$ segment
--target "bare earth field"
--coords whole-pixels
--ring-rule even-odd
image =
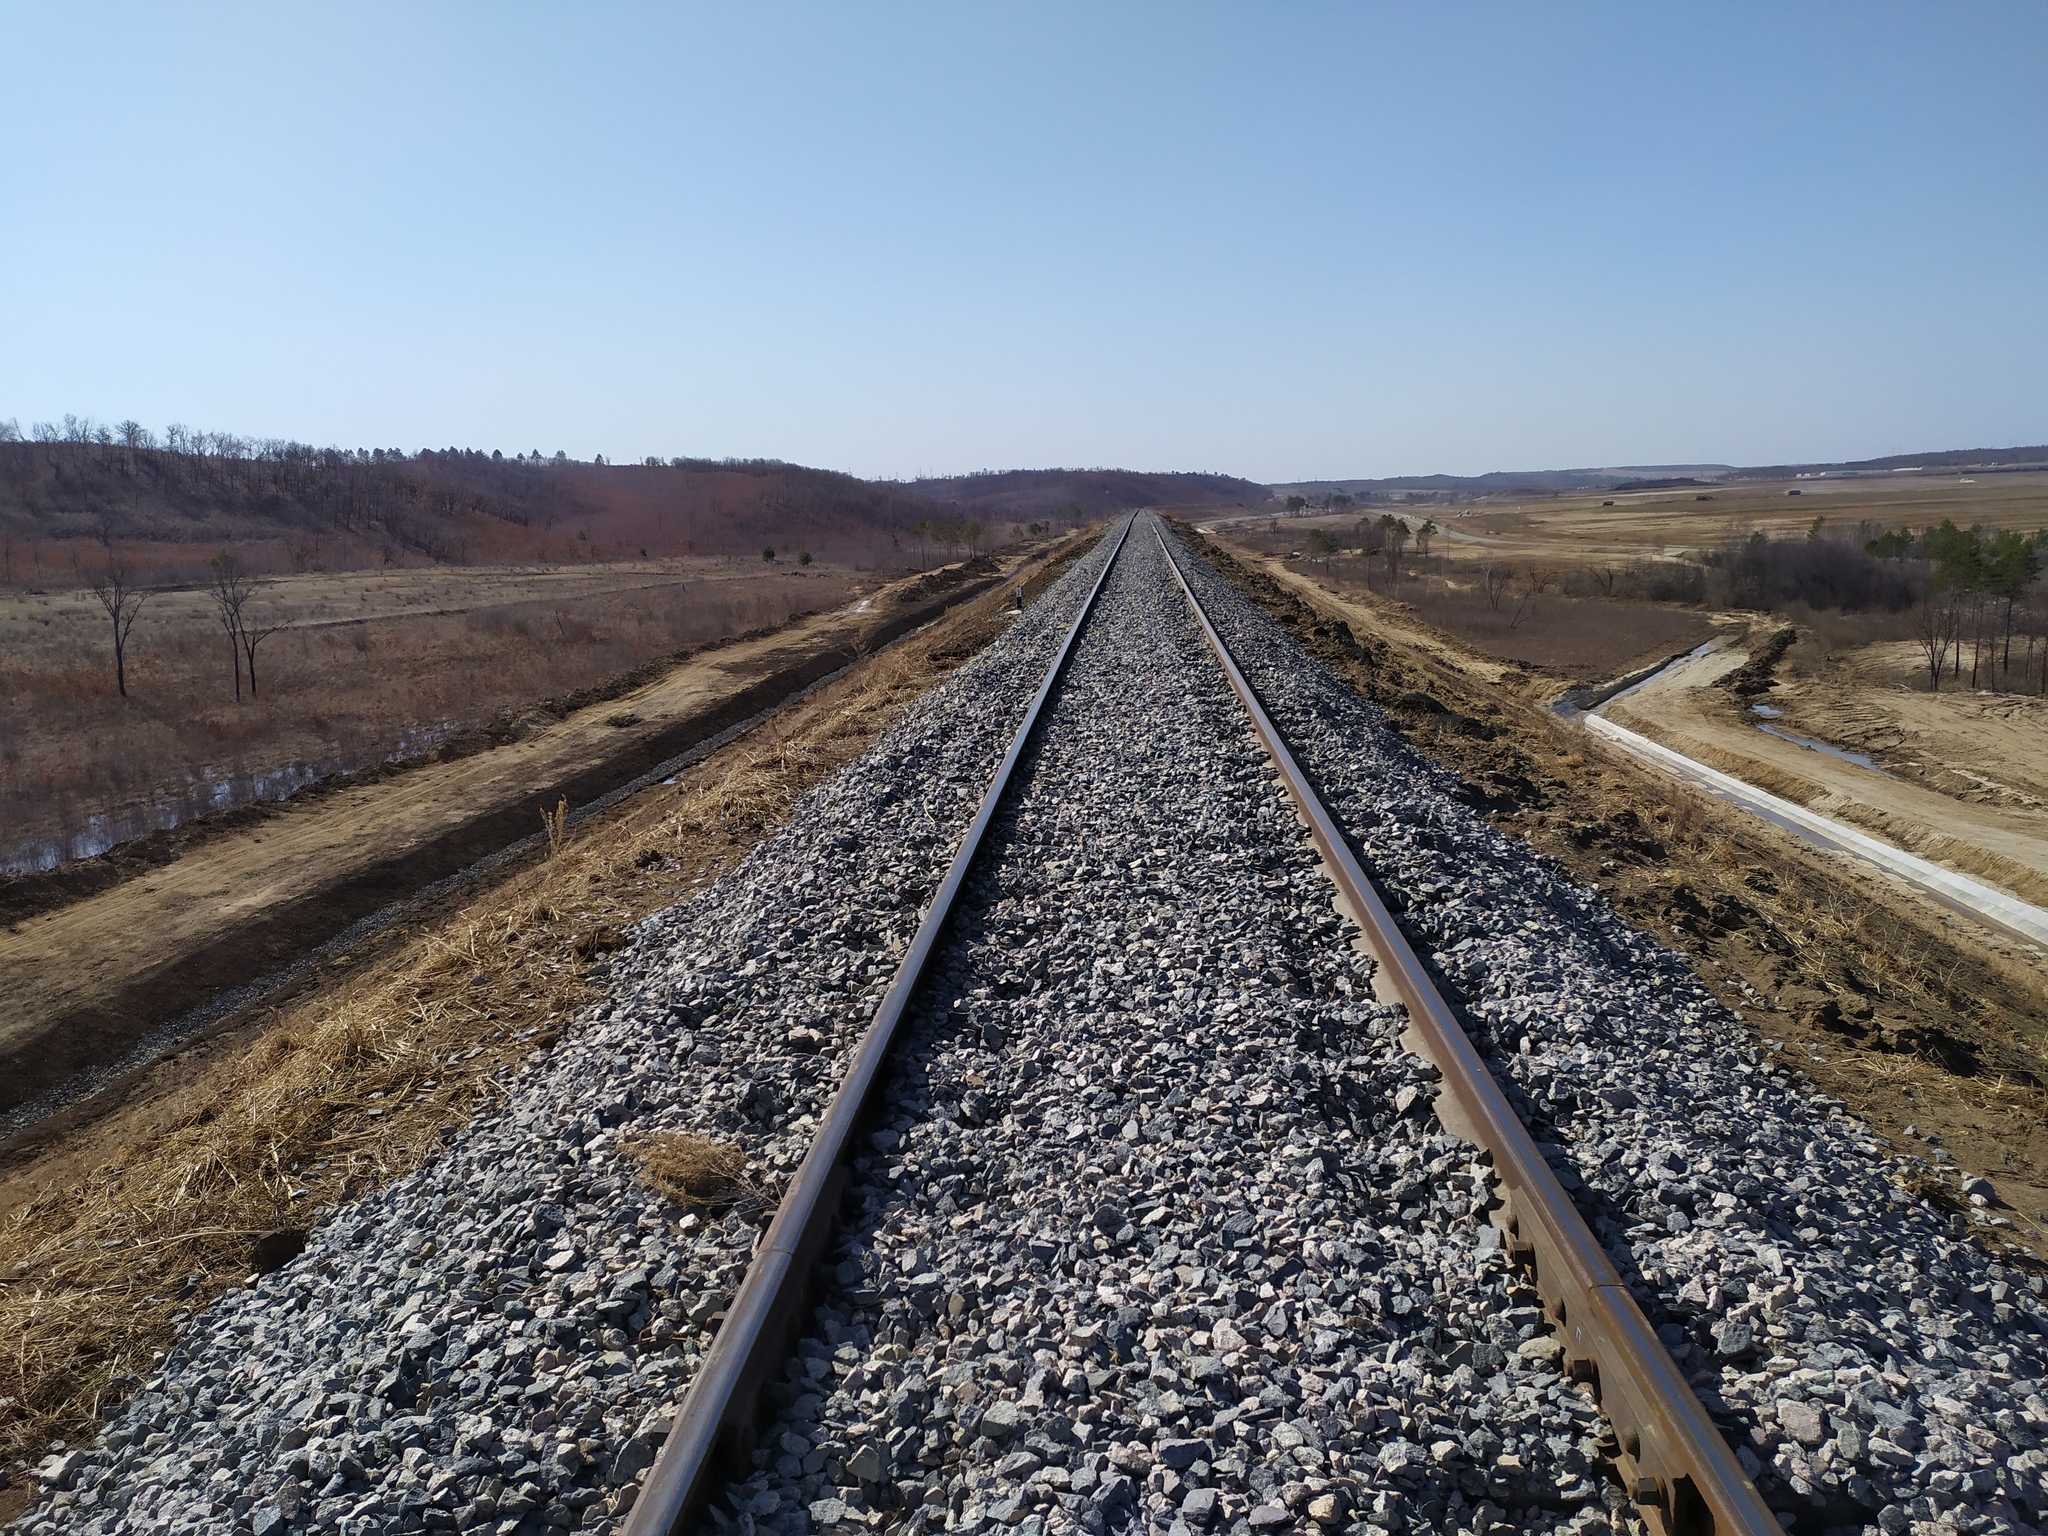
[[[258,624],[286,626],[258,646],[256,697],[239,699],[227,641],[208,595],[196,587],[158,591],[145,602],[128,642],[128,697],[117,695],[107,618],[86,589],[0,590],[0,876],[96,853],[122,840],[249,800],[277,798],[318,777],[418,755],[463,732],[501,724],[545,699],[578,693],[650,660],[837,607],[876,586],[876,577],[831,564],[765,563],[757,556],[539,566],[394,568],[270,577],[251,606]]]
[[[1816,516],[1849,528],[1868,520],[1885,527],[1925,527],[1949,518],[1965,528],[1973,524],[2031,532],[2048,525],[2048,473],[2000,472],[1975,475],[1901,475],[1722,484],[1656,490],[1479,500],[1445,508],[1416,508],[1409,515],[1431,515],[1443,526],[1443,548],[1458,556],[1488,550],[1562,569],[1585,562],[1667,556],[1713,548],[1732,536],[1758,531],[1778,537],[1801,537]]]
[[[1914,1192],[1965,1220],[1949,1169],[1959,1166],[1990,1176],[2003,1201],[1990,1222],[1968,1228],[1980,1243],[2021,1250],[2016,1263],[2048,1256],[2048,959],[1932,908],[1903,889],[1667,780],[1560,719],[1547,707],[1572,679],[1498,657],[1424,620],[1413,606],[1330,581],[1320,565],[1257,553],[1230,526],[1211,530],[1211,545],[1240,552],[1232,578],[1363,694],[1389,708],[1391,722],[1419,748],[1461,775],[1467,801],[1601,891],[1623,916],[1689,957],[1705,985],[1748,1018],[1768,1047],[1782,1052],[1898,1147],[1926,1159],[1927,1175]]]

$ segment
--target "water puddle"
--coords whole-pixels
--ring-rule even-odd
[[[1771,725],[1765,721],[1758,721],[1758,729],[1778,739],[1867,770],[1896,781],[1897,777],[1880,768],[1869,755],[1851,751]],[[1750,707],[1755,714],[1776,718],[1782,716],[1783,711],[1770,706],[1757,704]]]

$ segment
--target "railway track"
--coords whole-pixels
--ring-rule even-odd
[[[321,1222],[302,1256],[199,1316],[88,1445],[52,1451],[19,1532],[607,1532],[714,1528],[741,1536],[1072,1536],[1626,1529],[2026,1532],[2048,1506],[2042,1285],[1963,1242],[1954,1220],[1898,1187],[1913,1171],[1767,1057],[1671,957],[1454,802],[1455,783],[1427,766],[1149,518],[1124,526],[716,887],[641,926],[599,1003],[428,1165]],[[679,1210],[647,1185],[636,1150],[664,1131],[739,1142],[752,1187],[721,1207]]]
[[[1469,1251],[1501,1254],[1531,1279],[1557,1332],[1558,1366],[1605,1412],[1612,1463],[1650,1529],[1677,1533],[1778,1531],[1778,1523],[1702,1408],[1457,1023],[1176,565],[1157,519],[1150,519],[1138,543],[1165,565],[1310,835],[1325,874],[1408,1014],[1411,1044],[1443,1076],[1446,1124],[1472,1143],[1491,1166],[1490,1188],[1473,1206],[1496,1205],[1498,1222]],[[878,1122],[902,1023],[929,972],[938,970],[959,903],[1047,704],[1132,533],[1134,518],[1117,530],[1108,559],[1049,667],[812,1142],[626,1527],[629,1536],[663,1536],[695,1529],[716,1489],[750,1475],[763,1430],[773,1419],[771,1393],[809,1323],[819,1261],[837,1226],[864,1132]],[[1183,1470],[1227,1459],[1215,1443],[1183,1437]],[[1294,1516],[1283,1503],[1251,1509],[1260,1524],[1289,1524]],[[985,1027],[969,1008],[952,1024],[972,1045]],[[1190,1496],[1208,1513],[1217,1495],[1198,1481]],[[1237,1363],[1205,1355],[1220,1377]],[[892,1483],[873,1448],[877,1475],[860,1480]],[[1122,1230],[1121,1221],[1098,1239],[1108,1249]],[[956,1109],[954,1116],[971,1124],[985,1115]],[[1125,1215],[1108,1187],[1104,1208]],[[1216,1348],[1213,1327],[1195,1348]],[[1130,1045],[1139,1054],[1152,1042],[1138,1036]],[[1113,1343],[1108,1358],[1125,1364]]]

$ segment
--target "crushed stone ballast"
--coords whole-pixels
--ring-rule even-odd
[[[1063,643],[1074,641],[899,1032],[787,1358],[759,1393],[759,1429],[706,1507],[709,1526],[748,1535],[875,1531],[1162,1536],[1624,1528],[1697,1516],[1665,1487],[1619,1485],[1629,1426],[1603,1416],[1572,1316],[1515,1264],[1532,1231],[1501,1159],[1473,1146],[1442,1071],[1407,1048],[1405,1010],[1379,999],[1327,873],[1180,588],[1176,567],[1497,1089],[1725,1450],[1783,1523],[1811,1531],[2031,1531],[2047,1506],[2040,1280],[2003,1267],[1900,1185],[1901,1169],[1842,1108],[1774,1067],[1678,960],[1451,797],[1455,785],[1199,560],[1141,519],[1112,565],[1106,541],[716,885],[637,927],[610,991],[431,1164],[333,1215],[297,1259],[209,1308],[90,1444],[52,1454],[19,1532],[623,1531],[722,1338],[740,1290],[991,779]],[[678,1213],[639,1179],[634,1140],[668,1130],[739,1142],[757,1195],[713,1212]]]

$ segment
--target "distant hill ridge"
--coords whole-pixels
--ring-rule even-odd
[[[891,488],[916,498],[987,519],[1027,519],[1067,513],[1098,515],[1147,506],[1186,507],[1242,504],[1254,507],[1269,498],[1269,488],[1255,482],[1213,473],[1152,473],[1110,469],[1047,469],[998,471],[895,483]]]
[[[1432,492],[1471,496],[1522,492],[1534,494],[1580,490],[1646,489],[1703,482],[1788,479],[1800,475],[1879,473],[1908,469],[1991,469],[2048,466],[2048,446],[1964,449],[1890,456],[1867,460],[1740,467],[1722,464],[1655,465],[1489,473],[1475,476],[1430,475],[1275,483],[1268,489],[1276,498],[1296,494],[1318,499],[1334,492],[1359,497],[1398,492]]]
[[[870,562],[891,557],[904,533],[934,509],[894,488],[841,473],[770,461],[681,460],[623,465],[489,455],[471,450],[360,453],[285,443],[230,442],[230,451],[193,452],[86,441],[0,442],[0,580],[36,579],[43,566],[67,563],[56,551],[111,541],[129,550],[137,570],[189,576],[215,551],[229,543],[247,549],[264,567],[305,564],[336,568],[379,563],[537,563],[695,554],[759,556],[764,546]]]
[[[63,433],[39,425],[34,441],[22,441],[13,421],[0,422],[0,581],[16,584],[75,577],[92,544],[121,545],[136,574],[175,579],[203,576],[206,557],[229,543],[244,549],[260,568],[344,568],[380,562],[537,563],[697,554],[757,557],[765,547],[789,554],[805,549],[858,564],[901,564],[913,542],[922,550],[932,524],[973,525],[1000,539],[1011,525],[1047,520],[1075,524],[1142,506],[1173,508],[1263,507],[1273,498],[1346,494],[1358,500],[1647,488],[1811,475],[2048,466],[2048,446],[1949,450],[1844,462],[1752,467],[1700,464],[1325,480],[1266,485],[1225,474],[1065,468],[995,471],[892,483],[772,460],[653,459],[622,465],[464,450],[356,451],[171,429],[163,443],[131,422],[112,430],[68,417]]]

